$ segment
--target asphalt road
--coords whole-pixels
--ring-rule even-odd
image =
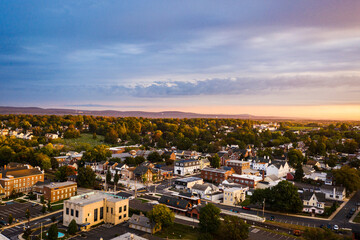
[[[30,221],[30,227],[32,228],[36,228],[41,226],[41,222],[44,225],[50,224],[52,222],[51,219],[54,215],[55,216],[57,220],[62,221],[62,212],[58,212],[60,213],[55,213],[48,216],[44,216],[43,218],[35,220]],[[3,232],[2,230],[2,234],[12,240],[18,239],[17,236],[22,233],[23,233],[25,225],[26,227],[28,223],[24,223],[26,224],[23,224],[6,229]]]

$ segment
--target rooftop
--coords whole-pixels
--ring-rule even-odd
[[[194,177],[187,177],[189,178],[177,179],[176,181],[186,182],[186,183],[190,182],[204,180],[202,178]]]
[[[77,185],[77,183],[72,181],[67,181],[65,182],[53,182],[49,184],[43,185],[44,187],[55,188],[69,186],[73,185]]]
[[[256,181],[261,181],[262,179],[262,177],[261,176],[249,175],[241,174],[243,175],[236,174],[232,174],[232,177],[242,178],[244,179],[248,179]]]
[[[122,198],[122,197],[110,194],[101,192],[92,192],[88,193],[72,197],[68,200],[65,201],[65,203],[70,203],[78,205],[83,206],[101,201],[105,199],[108,201],[112,202],[116,202],[124,200],[126,198]]]

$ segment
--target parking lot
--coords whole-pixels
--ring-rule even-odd
[[[0,207],[0,220],[3,221],[8,222],[9,213],[10,215],[11,213],[14,219],[13,222],[21,221],[26,220],[25,213],[27,208],[28,210],[29,208],[31,218],[33,218],[42,215],[41,211],[42,207],[42,205],[40,204],[36,206],[33,206],[33,204],[28,202],[24,203],[13,202],[9,202],[5,205]]]
[[[296,236],[292,237],[283,235],[268,231],[267,231],[257,228],[251,227],[249,233],[249,239],[252,240],[265,240],[263,239],[272,240],[295,240],[299,238],[294,237]]]

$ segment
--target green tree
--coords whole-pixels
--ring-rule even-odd
[[[98,162],[105,161],[112,156],[112,155],[107,146],[105,145],[99,145],[88,151],[86,151],[83,155],[82,160],[92,162]]]
[[[360,187],[360,179],[359,172],[354,168],[348,167],[350,166],[344,165],[346,166],[341,167],[341,169],[335,170],[332,171],[335,179],[336,184],[339,185],[339,184],[343,185],[346,189],[347,194],[349,194],[359,189]]]
[[[113,129],[109,129],[111,130],[109,131],[105,134],[105,142],[113,144],[116,144],[118,141],[118,137],[119,137],[117,132]]]
[[[28,220],[28,226],[30,226],[30,219],[31,215],[29,210],[27,207],[25,214],[26,219]]]
[[[159,162],[162,161],[162,157],[161,156],[158,152],[154,151],[155,152],[150,153],[147,158],[147,160],[153,163]]]
[[[40,200],[40,201],[43,205],[45,202],[45,200],[44,195],[41,195]]]
[[[239,218],[235,216],[225,216],[223,221],[221,225],[221,230],[220,232],[222,236],[226,236],[226,240],[244,240],[248,238],[249,228],[247,224],[242,220]]]
[[[147,213],[147,217],[161,227],[167,227],[173,224],[175,218],[175,214],[166,206],[162,204],[157,204],[152,210]]]
[[[11,225],[13,221],[13,216],[14,215],[10,214],[8,216],[8,221],[9,225]]]
[[[48,201],[47,204],[47,210],[50,211],[52,210],[52,206],[50,201]]]
[[[299,162],[296,167],[295,175],[294,177],[294,181],[300,181],[302,180],[304,176],[304,172],[302,166],[301,162],[300,164]]]
[[[11,147],[7,146],[3,146],[1,147],[0,148],[0,160],[1,164],[0,165],[5,165],[11,161],[12,161],[16,154]]]
[[[306,228],[302,235],[302,237],[306,240],[337,240],[344,239],[343,237],[339,236],[331,231],[330,229],[316,228]]]
[[[80,131],[76,129],[75,128],[73,125],[70,125],[67,130],[66,130],[64,134],[64,138],[68,138],[66,139],[72,138],[76,138],[80,137]]]
[[[55,223],[51,225],[48,231],[48,234],[47,239],[50,240],[57,240],[58,238],[58,228],[56,223]]]
[[[221,224],[220,215],[220,209],[218,208],[214,205],[210,203],[208,203],[205,207],[201,208],[200,212],[199,221],[199,227],[201,232],[211,233],[213,234],[217,233],[218,230]]]
[[[304,157],[301,151],[296,149],[291,149],[288,153],[289,164],[293,167],[297,166],[298,164],[302,164],[304,160]]]
[[[42,169],[47,170],[51,168],[51,162],[50,157],[42,153],[37,153],[36,155],[35,153],[35,158],[37,162],[41,164]]]
[[[219,156],[217,155],[219,154],[215,154],[214,156],[210,158],[210,163],[213,168],[219,168],[220,166],[220,162],[221,160]]]
[[[43,204],[41,211],[44,215],[45,214],[47,209],[45,204]]]
[[[110,170],[108,170],[106,176],[106,184],[107,186],[111,183],[112,177]]]
[[[119,173],[118,175],[118,171],[117,170],[114,176],[114,182],[116,188],[118,183],[118,182],[120,178]]]
[[[54,170],[58,169],[59,165],[58,161],[54,158],[51,158],[50,163],[51,161],[51,166],[52,170]]]
[[[70,223],[68,227],[68,228],[67,232],[71,235],[73,235],[78,231],[78,227],[76,222],[74,218]]]
[[[92,187],[95,185],[96,175],[89,165],[88,167],[83,167],[78,169],[77,182],[80,187],[85,187],[87,188]]]
[[[74,167],[68,166],[61,166],[55,173],[56,179],[62,182],[67,181],[67,179],[69,176],[76,175],[76,169]]]

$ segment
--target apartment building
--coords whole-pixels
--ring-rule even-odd
[[[68,226],[73,219],[75,219],[76,223],[80,226],[82,230],[89,230],[92,226],[102,222],[110,224],[116,225],[125,221],[129,219],[129,200],[125,198],[118,196],[101,192],[91,192],[89,193],[72,197],[68,200],[64,201],[63,216],[63,225]]]
[[[201,170],[201,178],[205,180],[210,182],[219,184],[223,182],[224,180],[228,179],[228,177],[234,173],[236,172],[230,167],[223,167],[219,169],[213,168],[205,168]]]
[[[232,206],[239,204],[243,201],[245,200],[246,195],[246,191],[250,189],[248,188],[238,188],[234,187],[236,188],[228,188],[224,189],[223,196],[223,204],[227,205]]]
[[[37,168],[33,168],[28,165],[21,165],[23,166],[18,166],[14,168],[7,168],[6,166],[1,170],[0,175],[0,184],[3,189],[4,197],[8,197],[14,192],[16,193],[21,192],[25,192],[30,191],[35,184],[40,181],[40,182],[44,182],[44,172]]]
[[[227,166],[233,168],[236,173],[239,174],[244,174],[243,171],[247,169],[250,169],[250,162],[246,161],[234,160],[230,160],[227,162]]]
[[[253,175],[244,175],[234,174],[229,177],[234,183],[239,184],[245,186],[247,186],[251,188],[255,188],[258,182],[262,181],[262,177]]]
[[[200,160],[192,159],[186,159],[188,160],[184,160],[176,161],[174,167],[174,174],[178,174],[179,175],[184,176],[188,174],[194,174],[200,172],[201,168]]]
[[[34,186],[34,191],[38,192],[38,196],[39,196],[43,195],[45,200],[52,202],[56,202],[65,199],[72,197],[76,195],[77,195],[77,182],[68,181],[66,182],[59,182]]]

